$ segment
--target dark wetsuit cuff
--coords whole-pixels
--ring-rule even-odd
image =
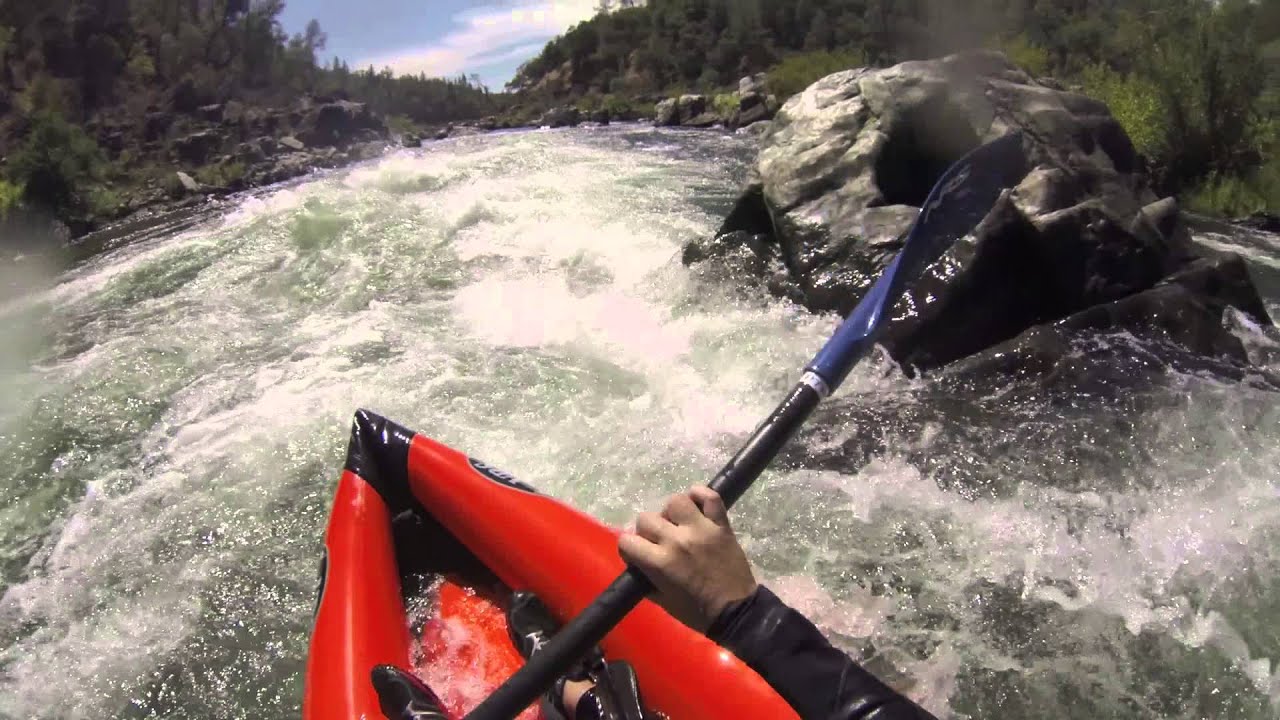
[[[745,598],[730,604],[724,608],[713,622],[706,632],[707,637],[719,644],[726,645],[725,641],[733,636],[735,630],[741,623],[743,619],[749,617],[755,605],[759,602],[766,602],[775,596],[762,585],[758,585],[756,590],[752,594]],[[761,595],[767,595],[763,600]]]

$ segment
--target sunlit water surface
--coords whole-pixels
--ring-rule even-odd
[[[0,307],[0,716],[16,718],[282,718],[298,716],[320,538],[354,410],[365,406],[504,469],[619,525],[671,492],[707,478],[769,409],[835,324],[779,301],[733,292],[680,266],[681,243],[713,232],[744,176],[751,141],[712,134],[683,134],[631,128],[498,135],[449,141],[255,196],[199,230],[124,246],[56,277],[47,291]],[[882,358],[855,371],[840,401],[885,420],[870,428],[865,412],[829,412],[805,446],[813,455],[855,437],[874,437],[877,451],[843,468],[793,457],[736,511],[737,527],[761,576],[858,657],[938,714],[960,717],[1278,717],[1280,644],[1280,411],[1275,394],[1257,384],[1165,370],[1137,403],[1080,389],[1040,400],[1025,386],[957,395],[939,380],[910,380]],[[1267,237],[1204,240],[1248,253],[1275,310],[1276,253]],[[1264,366],[1276,367],[1273,335],[1240,328]],[[1124,344],[1114,337],[1090,339],[1081,352]]]

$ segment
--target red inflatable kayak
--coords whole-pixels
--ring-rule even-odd
[[[449,712],[462,717],[523,663],[507,636],[503,608],[512,590],[533,590],[563,622],[587,606],[624,568],[616,550],[617,531],[517,481],[509,475],[365,410],[356,414],[347,459],[328,524],[316,617],[307,666],[303,715],[309,720],[383,717],[369,674],[382,663],[413,671],[438,694]],[[796,718],[794,711],[765,681],[730,653],[677,621],[646,600],[608,635],[602,646],[607,658],[628,660],[637,672],[645,705],[673,720]],[[520,717],[537,718],[535,709]]]

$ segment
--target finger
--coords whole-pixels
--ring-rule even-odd
[[[654,575],[658,573],[665,557],[663,549],[658,545],[636,534],[624,533],[619,537],[618,550],[621,557],[625,562],[639,569],[652,580]]]
[[[729,527],[729,521],[726,507],[721,497],[717,492],[706,486],[694,486],[689,493],[689,497],[697,506],[701,513],[713,522],[723,527]]]
[[[644,512],[637,517],[635,531],[637,535],[653,543],[661,543],[676,527],[658,513]]]
[[[703,514],[688,494],[681,494],[670,497],[661,515],[676,526],[686,526],[701,520]]]

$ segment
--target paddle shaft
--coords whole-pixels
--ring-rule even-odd
[[[598,644],[642,600],[655,589],[650,581],[638,570],[629,566],[585,609],[566,625],[512,677],[467,716],[466,720],[510,720],[530,705],[563,674]],[[731,507],[749,488],[820,403],[827,391],[826,383],[813,373],[808,373],[708,485],[722,497],[726,508]]]

